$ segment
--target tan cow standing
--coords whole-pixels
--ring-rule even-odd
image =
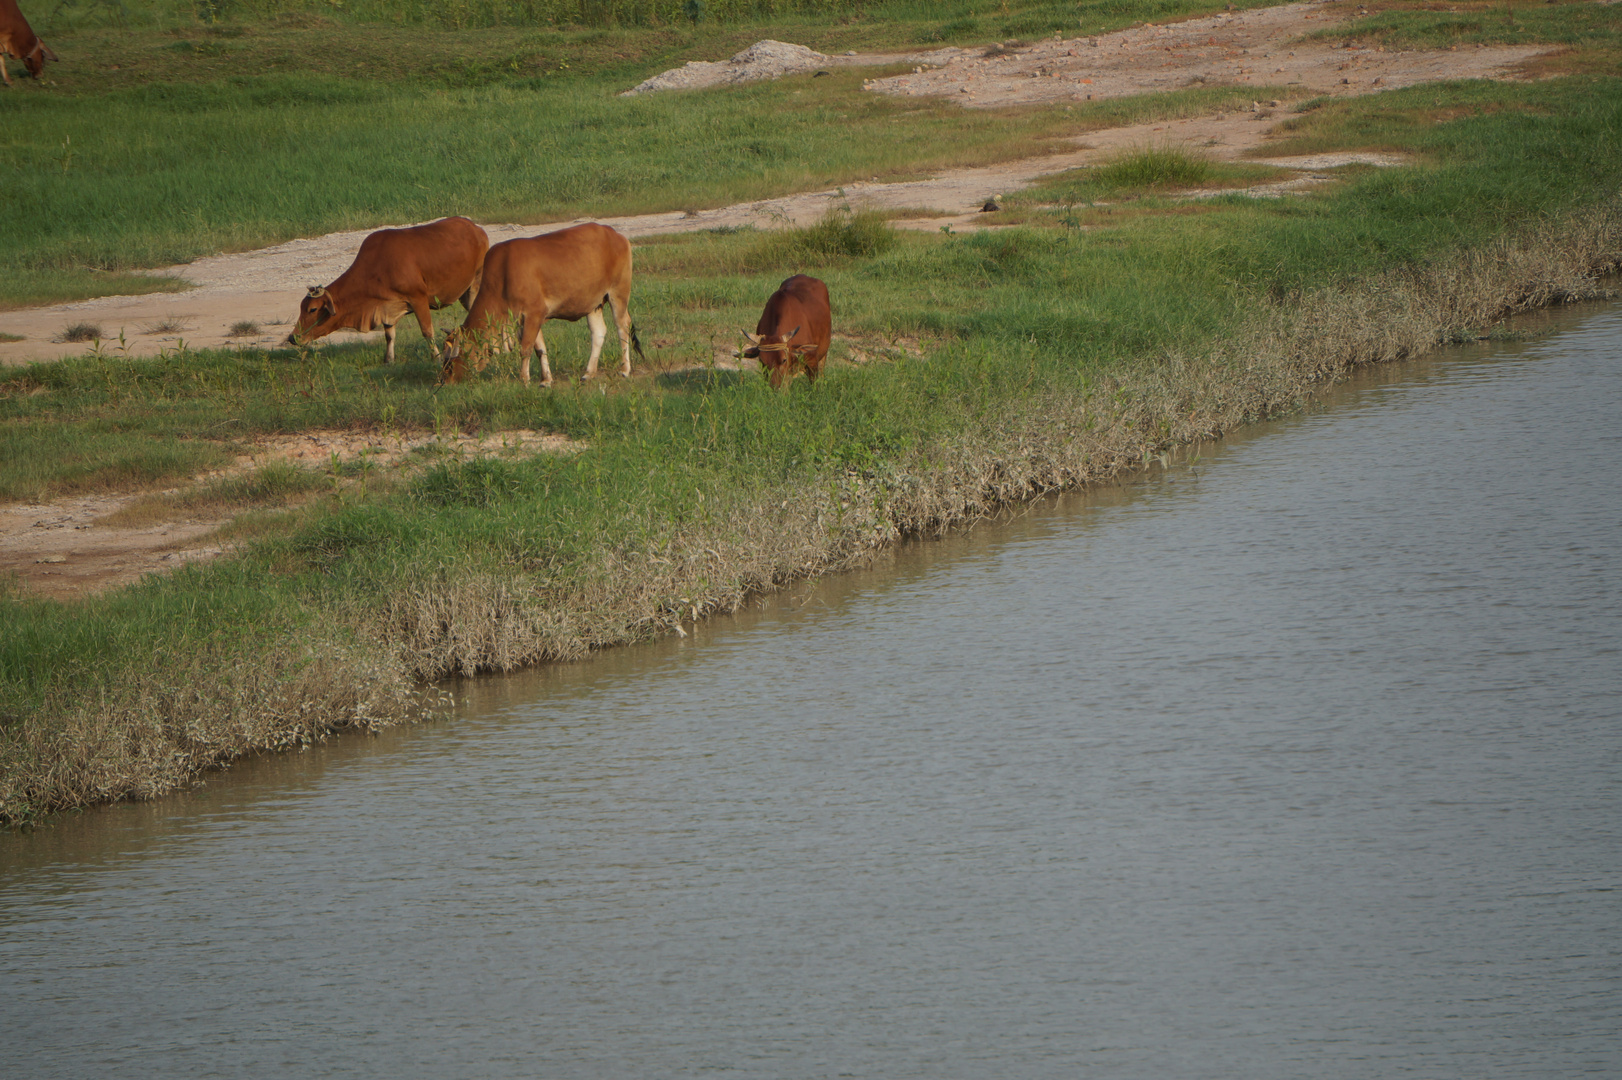
[[[530,352],[539,358],[542,387],[553,383],[541,325],[552,318],[573,321],[586,317],[591,331],[591,350],[583,380],[594,377],[606,334],[603,306],[612,305],[622,352],[621,376],[631,375],[631,348],[646,362],[632,325],[628,305],[632,279],[631,247],[627,239],[612,228],[596,223],[587,223],[534,237],[514,239],[493,245],[486,256],[480,290],[461,329],[448,332],[441,376],[448,383],[464,378],[469,358],[478,372],[486,367],[494,340],[511,314],[522,318],[518,344],[521,355],[520,380],[530,382]]]
[[[54,62],[59,59],[34,33],[15,0],[0,0],[0,76],[8,88],[13,84],[4,58],[8,55],[22,60],[31,76],[36,79],[40,78],[46,59]]]
[[[341,329],[369,332],[382,327],[386,342],[385,363],[393,363],[397,321],[409,311],[414,313],[435,357],[439,355],[429,312],[458,300],[470,311],[480,286],[480,275],[489,243],[484,230],[465,217],[452,217],[424,225],[376,231],[365,238],[352,265],[329,286],[312,286],[301,305],[296,325],[287,344],[303,345]]]

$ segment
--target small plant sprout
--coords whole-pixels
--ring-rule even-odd
[[[191,321],[189,317],[180,315],[167,315],[142,328],[144,333],[151,334],[177,334],[191,328]]]

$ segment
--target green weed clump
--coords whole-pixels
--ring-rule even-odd
[[[764,235],[748,257],[748,262],[754,267],[816,267],[875,257],[890,252],[898,242],[897,233],[884,214],[871,210],[854,210],[837,206],[830,209],[820,221],[805,227],[774,230]]]
[[[1149,147],[1133,151],[1103,165],[1096,170],[1096,184],[1104,190],[1135,190],[1195,187],[1205,183],[1212,175],[1212,164],[1209,160],[1176,147]]]

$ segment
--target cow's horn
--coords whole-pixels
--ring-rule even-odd
[[[757,335],[746,332],[741,332],[743,336],[753,344],[759,346],[761,342],[761,337]]]

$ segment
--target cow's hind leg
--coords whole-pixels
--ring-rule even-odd
[[[603,344],[606,339],[606,325],[601,306],[586,315],[591,335],[591,347],[588,361],[582,381],[595,377]]]
[[[426,297],[412,299],[411,303],[412,311],[416,316],[423,335],[428,342],[432,355],[437,359],[439,352],[435,340],[432,322],[430,300]],[[392,362],[392,343],[394,330],[392,326],[388,328],[390,344],[390,359]]]
[[[629,311],[629,290],[628,283],[626,288],[610,294],[607,300],[612,305],[621,348],[622,358],[620,374],[625,377],[629,377],[632,369],[631,352],[633,345],[639,358],[646,364],[646,359],[636,335]]]

